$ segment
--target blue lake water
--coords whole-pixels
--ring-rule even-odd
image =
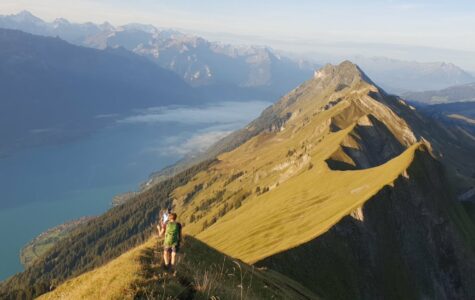
[[[258,115],[270,103],[264,102],[250,102],[206,106],[198,109],[180,108],[154,110],[140,113],[138,117],[117,123],[81,139],[66,144],[45,146],[26,149],[0,160],[0,281],[22,270],[19,258],[19,252],[22,247],[36,236],[47,229],[79,217],[101,214],[110,207],[113,196],[119,193],[136,190],[141,183],[147,180],[149,174],[175,162],[190,151],[203,150],[207,145],[226,133],[243,125]]]

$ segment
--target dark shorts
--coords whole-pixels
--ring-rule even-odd
[[[179,251],[179,245],[166,246],[165,244],[164,249],[164,251],[167,252],[171,252],[178,253]]]

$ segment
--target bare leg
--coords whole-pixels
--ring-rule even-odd
[[[176,262],[176,252],[172,252],[171,255],[171,265],[174,266],[175,266]]]
[[[168,266],[170,262],[170,256],[169,251],[165,250],[163,255],[164,261],[165,266]]]
[[[177,273],[176,268],[176,252],[173,251],[171,254],[171,268],[173,271],[173,276],[176,276]]]

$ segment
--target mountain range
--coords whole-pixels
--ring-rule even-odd
[[[254,98],[258,97],[273,101],[286,93],[310,76],[318,64],[313,61],[320,61],[319,56],[303,60],[301,55],[284,54],[265,46],[238,46],[209,41],[203,38],[183,33],[173,29],[157,28],[151,25],[137,24],[129,24],[122,26],[114,26],[109,23],[97,24],[89,23],[77,24],[61,18],[47,23],[25,10],[15,15],[0,16],[0,27],[16,29],[35,34],[50,36],[58,36],[73,44],[100,49],[121,47],[148,58],[159,65],[176,73],[193,86],[201,86],[208,97],[240,97]],[[382,57],[370,57],[356,56],[352,59],[365,69],[367,73],[389,92],[399,94],[405,92],[441,89],[451,86],[475,82],[475,77],[456,65],[442,62],[426,63],[393,59]]]
[[[202,103],[202,98],[176,74],[151,63],[147,59],[122,49],[112,49],[100,50],[72,45],[58,38],[38,36],[16,30],[0,29],[0,79],[2,83],[0,109],[0,131],[2,138],[0,145],[0,154],[9,152],[13,149],[50,142],[56,142],[89,133],[93,130],[110,123],[116,117],[130,112],[135,109],[157,106]]]
[[[175,30],[165,29],[159,29],[151,25],[131,24],[116,27],[106,22],[100,25],[91,23],[78,24],[70,22],[64,19],[57,19],[50,23],[43,21],[25,10],[15,15],[0,16],[0,27],[20,30],[35,34],[47,36],[57,36],[73,44],[100,49],[123,47],[128,50],[146,57],[160,66],[173,71],[182,77],[185,81],[194,86],[208,86],[206,90],[212,96],[217,95],[209,86],[213,86],[217,90],[223,87],[236,89],[235,94],[241,88],[254,90],[259,96],[263,94],[272,99],[280,97],[300,82],[311,75],[315,65],[305,61],[292,60],[277,54],[268,47],[248,46],[235,46],[208,41],[199,37],[187,35]]]
[[[455,103],[435,104],[436,105],[421,106],[419,109],[424,115],[428,116],[432,119],[436,119],[445,124],[451,124],[451,126],[457,126],[461,130],[465,132],[468,137],[475,137],[475,102],[453,102]],[[473,174],[475,175],[475,171]]]
[[[416,102],[423,104],[437,104],[459,102],[475,102],[475,83],[469,83],[471,84],[458,85],[439,90],[428,90],[420,92],[410,92],[403,94],[405,98],[409,99]]]
[[[26,269],[0,285],[0,297],[8,299],[36,297],[43,294],[43,299],[80,298],[199,298],[302,299],[473,299],[475,295],[475,218],[473,202],[458,202],[457,196],[475,187],[475,138],[463,128],[425,114],[399,97],[388,94],[376,84],[355,64],[346,61],[338,65],[327,65],[264,111],[259,118],[219,142],[198,160],[176,172],[169,172],[147,189],[74,230]],[[185,254],[176,277],[168,277],[157,270],[159,255],[155,250],[158,240],[151,234],[160,210],[170,206],[176,211],[187,235],[183,247]]]
[[[410,92],[420,92],[430,90],[437,90],[459,85],[475,82],[475,77],[470,73],[451,63],[439,62],[424,63],[420,62],[399,60],[382,57],[375,57],[369,58],[358,56],[352,60],[362,67],[368,75],[375,79],[387,91],[398,94]]]

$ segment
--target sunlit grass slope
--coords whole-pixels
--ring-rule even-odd
[[[320,77],[303,84],[274,106],[280,110],[280,116],[290,116],[285,122],[278,122],[276,126],[262,132],[234,150],[219,156],[219,162],[207,170],[198,174],[187,184],[173,191],[174,203],[187,232],[222,252],[250,263],[297,246],[321,235],[345,216],[355,211],[386,185],[390,184],[408,168],[412,161],[415,151],[420,145],[406,122],[387,106],[377,87],[362,79],[362,75],[354,65],[344,63],[337,67],[324,68]],[[338,171],[330,169],[325,160],[340,157],[345,163],[352,164],[352,159],[341,150],[347,148],[363,151],[361,140],[370,145],[374,141],[381,142],[381,136],[374,135],[360,136],[357,128],[370,128],[376,125],[370,120],[376,120],[386,128],[387,136],[406,149],[402,154],[387,161],[377,167],[351,171]]]
[[[154,237],[142,245],[127,252],[104,266],[65,282],[53,291],[37,299],[147,299],[214,299],[259,299],[319,299],[312,292],[289,278],[271,270],[261,270],[226,256],[205,244],[187,235],[184,239],[182,254],[179,259],[176,277],[164,272],[161,266],[161,253],[157,247],[162,241]]]
[[[259,123],[252,123],[243,130],[251,132],[256,124],[265,124],[261,130],[232,151],[221,154],[215,162],[171,193],[175,210],[184,226],[184,231],[224,254],[248,263],[252,263],[305,243],[323,234],[344,217],[351,214],[356,218],[365,218],[359,212],[359,208],[386,185],[390,185],[400,176],[405,176],[405,170],[409,167],[418,148],[423,147],[405,121],[388,106],[384,97],[375,86],[368,82],[358,68],[350,63],[344,63],[339,66],[328,66],[318,73],[315,78],[303,84],[273,106],[272,113]],[[134,258],[138,257],[138,248],[100,268],[69,281],[55,291],[55,296],[68,290],[75,297],[93,298],[103,290],[107,298],[124,297],[120,292],[134,281],[139,266]],[[358,156],[375,155],[373,151],[364,148],[371,143],[383,144],[387,141],[400,145],[405,151],[395,153],[388,151],[377,168],[361,167]],[[358,170],[338,171],[330,168],[326,161],[330,158],[336,159],[350,165],[360,165]],[[109,288],[113,284],[117,284],[116,288]]]
[[[408,168],[413,158],[414,152],[419,145],[417,144],[407,150],[400,156],[381,166],[370,169],[358,171],[331,171],[316,167],[293,178],[279,186],[279,188],[264,194],[254,201],[249,201],[243,204],[241,208],[231,212],[205,231],[196,236],[212,246],[230,255],[251,263],[309,241],[325,232],[342,218],[355,210],[384,186],[391,183]]]
[[[142,250],[153,244],[152,240],[127,252],[103,266],[83,274],[65,282],[51,292],[43,295],[37,299],[43,300],[64,299],[133,299],[133,292],[130,285],[139,278],[140,264],[138,260]]]

